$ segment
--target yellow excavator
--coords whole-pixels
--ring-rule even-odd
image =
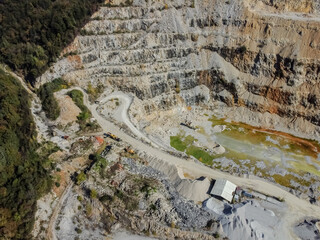
[[[105,133],[104,134],[105,139],[107,137],[109,137],[114,140],[119,142],[122,140],[120,138],[113,134],[109,132]]]
[[[124,151],[132,155],[135,154],[135,151],[129,147],[125,147],[127,148],[124,148]]]

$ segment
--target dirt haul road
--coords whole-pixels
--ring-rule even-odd
[[[99,114],[96,109],[98,105],[89,103],[87,94],[81,89],[77,87],[77,89],[82,91],[84,95],[84,103],[90,110],[104,131],[111,132],[119,137],[124,141],[132,145],[136,149],[149,155],[155,157],[158,161],[162,161],[163,163],[159,162],[160,165],[165,164],[174,165],[178,168],[182,169],[182,171],[196,177],[204,176],[212,179],[223,178],[233,182],[239,186],[250,188],[268,195],[284,199],[284,200],[288,206],[288,210],[285,217],[285,226],[288,230],[288,235],[293,224],[302,218],[307,216],[316,218],[320,218],[320,206],[313,205],[308,202],[293,195],[279,187],[263,180],[238,177],[198,164],[192,161],[187,161],[171,155],[157,148],[148,145],[128,135],[122,131],[114,124],[108,121]],[[298,238],[290,231],[291,239]],[[123,108],[127,115],[128,109]],[[128,117],[123,122],[130,121]],[[283,239],[280,235],[278,239]]]

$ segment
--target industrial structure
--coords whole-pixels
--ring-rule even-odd
[[[220,197],[228,201],[228,202],[232,202],[233,197],[236,190],[237,186],[231,182],[225,179],[217,179],[215,182],[213,187],[210,193],[212,195]]]

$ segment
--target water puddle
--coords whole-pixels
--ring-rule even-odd
[[[214,134],[217,142],[226,148],[226,152],[222,156],[235,160],[249,160],[253,163],[259,161],[263,161],[268,165],[273,166],[277,165],[294,172],[309,172],[318,176],[320,176],[320,160],[319,162],[320,145],[315,141],[299,138],[285,133],[254,127],[243,123],[227,122],[226,120],[213,117],[210,120],[214,126],[218,125],[222,125],[226,126],[225,130],[219,133]]]

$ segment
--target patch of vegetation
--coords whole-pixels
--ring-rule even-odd
[[[91,204],[89,203],[87,203],[85,207],[85,211],[87,216],[90,217],[92,214],[93,209]]]
[[[125,6],[132,6],[133,2],[133,0],[126,0],[125,2]]]
[[[81,91],[77,90],[72,90],[67,93],[67,96],[68,94],[79,108],[80,108],[81,112],[77,117],[78,118],[78,122],[80,127],[80,131],[86,131],[95,130],[100,127],[95,123],[90,122],[90,117],[91,119],[92,115],[88,108],[84,105],[83,98],[83,94]]]
[[[84,121],[91,117],[91,113],[88,108],[84,105],[83,100],[83,93],[81,91],[77,90],[72,90],[67,93],[67,96],[68,94],[79,108],[80,108],[81,112],[78,116],[78,120],[83,121]]]
[[[295,166],[293,167],[299,171],[310,173],[314,174],[315,175],[320,177],[320,172],[315,166],[311,165],[306,162],[297,162],[293,161],[289,163],[293,166]]]
[[[205,151],[198,147],[193,146],[189,146],[186,152],[186,153],[194,157],[203,163],[207,164],[208,165],[212,165],[212,160],[213,162],[214,157]]]
[[[107,160],[99,155],[100,154],[93,154],[92,156],[92,160],[96,162],[95,163],[93,169],[98,172],[99,172],[102,176],[103,172],[108,164]]]
[[[121,200],[125,199],[124,198],[124,194],[121,190],[117,189],[115,193],[115,196]]]
[[[150,204],[149,209],[152,211],[156,211],[157,210],[157,206],[154,204]]]
[[[170,136],[170,145],[176,149],[176,150],[184,152],[186,149],[187,148],[187,144],[183,141],[182,142],[181,136]]]
[[[47,141],[41,144],[40,148],[37,149],[37,153],[42,156],[48,156],[50,157],[51,154],[56,152],[60,150],[61,150],[55,143]],[[50,158],[48,158],[44,165],[47,168],[54,168],[53,163]],[[61,172],[61,169],[60,170]]]
[[[185,151],[187,148],[188,147],[193,144],[194,141],[198,141],[194,137],[190,135],[186,136],[184,136],[184,133],[181,133],[176,136],[171,136],[170,139],[170,143],[172,147],[173,147],[179,151]]]
[[[193,146],[193,142],[198,140],[196,140],[193,136],[189,135],[185,137],[181,134],[176,136],[170,136],[170,145],[176,149],[176,150],[186,152],[187,154],[192,156],[196,158],[200,161],[206,164],[211,165],[214,158],[215,157],[211,155],[201,148],[199,147]]]
[[[76,184],[79,185],[86,180],[86,176],[84,172],[82,171],[81,173],[77,175],[76,180]]]
[[[97,192],[95,189],[91,189],[90,192],[90,198],[93,199],[97,198],[98,193]]]
[[[101,84],[99,84],[95,87],[94,88],[90,82],[87,87],[87,92],[89,96],[89,101],[92,102],[93,102],[102,94],[104,90],[104,86]]]
[[[69,86],[67,82],[60,78],[57,78],[50,82],[44,84],[38,89],[37,93],[40,99],[42,104],[42,108],[44,111],[47,117],[52,120],[56,120],[59,117],[60,113],[60,108],[57,101],[54,96],[54,92],[56,92],[62,89],[68,88]]]
[[[0,45],[0,62],[3,62],[10,66],[14,71],[20,71],[32,85],[35,81],[36,77],[40,76],[47,68],[50,64],[54,62],[64,48],[72,42],[82,26],[87,22],[94,11],[96,11],[99,5],[104,0],[40,0],[30,0],[26,1],[14,0],[4,0],[0,2],[0,34],[1,38]]]
[[[76,230],[77,234],[81,234],[82,232],[83,231],[79,228],[75,228],[75,232]]]
[[[141,193],[142,192],[145,193],[146,197],[147,198],[148,198],[154,193],[157,191],[156,187],[154,185],[147,182],[140,188]]]
[[[275,174],[270,177],[273,178],[275,182],[283,186],[290,188],[294,188],[291,183],[291,180],[296,182],[304,186],[308,186],[311,184],[307,181],[302,179],[295,176],[291,174],[288,174],[283,176],[279,174]]]
[[[107,202],[112,202],[114,200],[112,196],[108,195],[104,195],[100,197],[99,200],[104,203]]]
[[[48,155],[42,155],[37,152],[39,145],[36,140],[36,133],[35,126],[32,115],[30,111],[30,102],[29,95],[15,78],[0,69],[0,174],[0,238],[7,239],[31,239],[30,232],[32,230],[36,208],[36,200],[49,190],[53,184],[48,172],[52,169],[47,169],[43,166],[48,160]],[[0,4],[2,6],[3,0]]]
[[[181,92],[180,85],[179,81],[177,79],[175,82],[175,92],[178,94]]]
[[[247,51],[247,47],[243,45],[244,46],[239,47],[237,50],[241,55],[245,54]]]
[[[116,197],[121,200],[124,204],[126,209],[130,211],[136,211],[138,208],[138,202],[139,202],[137,198],[132,196],[133,195],[128,195],[128,194],[124,192],[119,189],[116,189],[115,194]]]

